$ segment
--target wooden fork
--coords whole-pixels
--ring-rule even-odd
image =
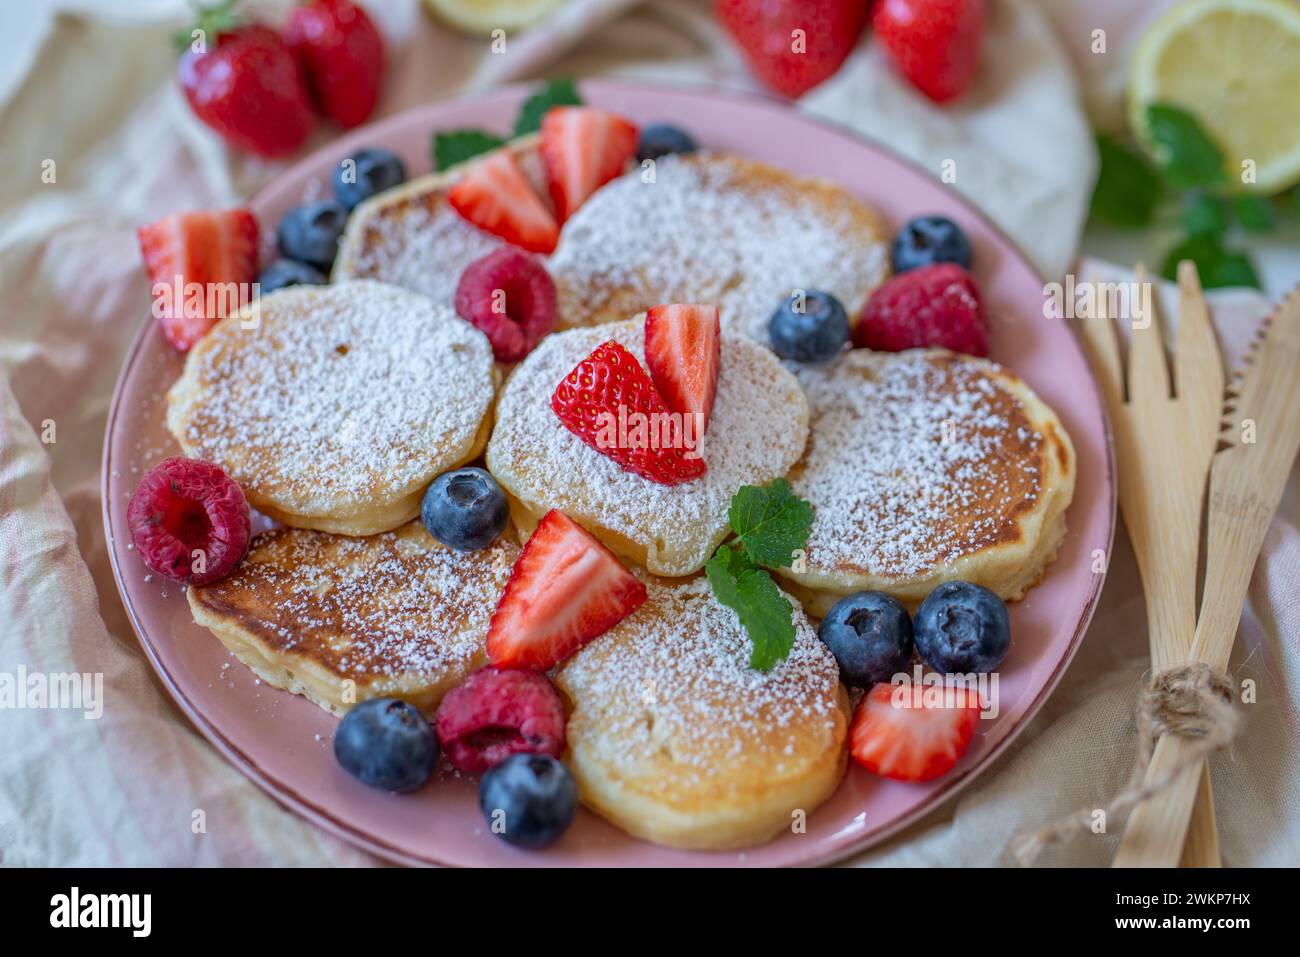
[[[1138,296],[1152,307],[1133,317],[1126,390],[1114,319],[1106,314],[1104,295],[1095,296],[1098,308],[1081,322],[1082,337],[1109,411],[1116,445],[1120,507],[1138,563],[1145,596],[1153,670],[1157,672],[1184,663],[1192,646],[1196,617],[1196,589],[1202,509],[1208,472],[1218,438],[1224,379],[1222,360],[1193,264],[1185,261],[1178,266],[1180,323],[1172,389],[1155,293],[1141,264],[1136,269]],[[1187,866],[1219,866],[1219,856],[1208,770],[1203,770],[1182,861]]]
[[[1253,569],[1300,447],[1300,305],[1300,288],[1291,293],[1264,323],[1243,369],[1234,379],[1224,413],[1235,413],[1228,426],[1232,431],[1229,446],[1215,455],[1211,470],[1207,528],[1206,582],[1194,641],[1185,661],[1206,663],[1214,674],[1226,671]],[[1182,839],[1194,797],[1195,775],[1182,773],[1157,797],[1136,806],[1115,861],[1119,866],[1168,866],[1178,859],[1179,848],[1188,853]],[[1186,761],[1191,745],[1187,738],[1165,735],[1159,740],[1146,774],[1146,782],[1162,779]]]

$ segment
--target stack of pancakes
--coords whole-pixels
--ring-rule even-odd
[[[462,268],[500,243],[459,217],[445,199],[458,171],[419,178],[358,207],[349,223],[330,286],[279,290],[219,324],[192,352],[169,398],[168,425],[186,453],[218,463],[243,487],[253,507],[288,526],[258,537],[243,565],[223,581],[187,590],[194,615],[262,679],[339,714],[367,696],[400,696],[431,713],[445,692],[486,661],[482,640],[519,546],[547,509],[561,508],[645,577],[651,597],[642,608],[559,667],[553,677],[570,705],[568,761],[587,805],[636,836],[678,847],[733,849],[770,839],[833,793],[845,769],[848,705],[836,665],[809,622],[846,593],[877,588],[913,605],[941,581],[962,577],[1016,600],[1039,579],[1061,543],[1076,470],[1073,449],[1058,419],[1017,376],[993,363],[934,349],[888,354],[854,350],[824,366],[788,370],[764,345],[769,313],[795,289],[831,291],[855,316],[888,271],[883,229],[872,209],[832,185],[727,154],[697,153],[633,171],[603,187],[566,223],[548,266],[559,288],[561,327],[511,370],[494,365],[488,340],[449,307]],[[614,338],[644,362],[643,309],[668,301],[719,303],[724,321],[716,401],[702,449],[709,470],[702,478],[670,488],[629,473],[570,433],[551,412],[549,398],[559,380],[600,343]],[[766,674],[748,668],[749,640],[735,613],[716,601],[699,570],[728,532],[727,509],[736,490],[784,476],[814,506],[815,520],[806,552],[779,574],[796,601],[796,643],[790,657]],[[483,552],[462,553],[440,546],[413,520],[433,477],[485,453],[485,463],[509,495],[514,528]],[[510,146],[540,188],[543,176],[535,138]]]

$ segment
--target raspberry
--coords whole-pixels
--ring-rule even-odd
[[[541,753],[559,757],[565,748],[565,711],[557,693],[543,673],[522,669],[502,669],[489,666],[473,673],[460,685],[445,696],[437,711],[434,724],[442,749],[453,766],[464,772],[483,772],[516,753]]]
[[[142,560],[152,571],[182,583],[203,585],[222,578],[235,568],[247,551],[251,531],[249,506],[240,487],[218,466],[201,460],[174,457],[164,460],[141,480],[129,502],[127,517],[134,544]]]
[[[503,247],[468,265],[461,276],[455,295],[455,307],[458,314],[487,335],[497,362],[516,362],[524,358],[555,325],[557,309],[555,285],[546,270],[533,256],[512,247]]]
[[[972,277],[960,265],[941,263],[910,270],[892,278],[873,293],[852,332],[853,345],[878,351],[894,352],[917,347],[944,347],[956,352],[979,356],[988,356],[988,330],[978,287]]]

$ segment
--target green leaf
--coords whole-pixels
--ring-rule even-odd
[[[1169,252],[1161,269],[1161,275],[1175,282],[1178,263],[1185,259],[1193,261],[1196,266],[1203,289],[1237,286],[1260,288],[1259,280],[1248,257],[1242,253],[1227,249],[1218,238],[1207,235],[1194,235],[1186,238]]]
[[[195,4],[194,9],[197,20],[191,27],[176,31],[173,35],[173,41],[178,51],[184,55],[200,38],[207,49],[215,49],[221,34],[229,31],[240,25],[241,20],[235,8],[242,0],[220,0],[220,2],[205,6]],[[202,37],[197,39],[194,35],[196,31],[202,31]]]
[[[1196,235],[1222,236],[1228,229],[1228,213],[1226,205],[1222,199],[1202,193],[1196,193],[1189,196],[1183,211],[1182,219],[1184,227],[1189,234]]]
[[[1146,108],[1149,133],[1155,143],[1160,168],[1169,184],[1180,189],[1218,185],[1227,183],[1224,157],[1219,147],[1208,135],[1194,116],[1186,111],[1168,104],[1151,104]]]
[[[459,129],[455,130],[435,132],[433,140],[432,152],[435,169],[441,171],[504,145],[504,141],[499,137],[481,130],[473,129]]]
[[[729,510],[729,522],[753,564],[777,568],[789,565],[795,552],[805,547],[813,519],[812,505],[794,495],[786,479],[778,478],[765,487],[743,486],[734,494]]]
[[[1100,168],[1091,203],[1091,215],[1100,221],[1123,227],[1138,227],[1148,225],[1152,220],[1161,190],[1161,183],[1158,173],[1143,155],[1110,136],[1098,133],[1096,140],[1100,161]]]
[[[1266,197],[1250,194],[1242,194],[1232,198],[1232,209],[1237,220],[1243,228],[1252,231],[1266,231],[1272,229],[1276,223],[1276,212],[1270,200]]]
[[[718,601],[736,612],[753,645],[749,667],[766,672],[789,655],[795,639],[792,604],[779,590],[768,572],[754,566],[744,552],[723,545],[705,565],[706,575]]]
[[[539,91],[528,98],[522,106],[514,128],[514,135],[519,136],[534,132],[540,129],[542,119],[546,112],[555,106],[584,104],[572,78],[557,78],[548,81]]]

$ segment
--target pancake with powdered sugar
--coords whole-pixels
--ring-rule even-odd
[[[389,533],[357,538],[300,529],[279,529],[256,537],[246,558],[231,575],[210,585],[190,587],[186,593],[196,622],[208,628],[264,682],[304,697],[339,716],[359,701],[374,697],[402,697],[431,715],[444,694],[487,661],[484,642],[492,612],[510,574],[518,549],[506,535],[479,552],[459,552],[435,541],[417,521]]]
[[[497,372],[487,337],[447,309],[406,290],[368,280],[318,287],[292,287],[266,295],[239,314],[221,321],[188,353],[184,373],[168,394],[167,425],[187,455],[216,463],[240,485],[253,507],[288,525],[353,535],[366,535],[395,528],[418,515],[422,493],[435,476],[477,457],[487,439]]]
[[[849,707],[835,660],[798,607],[793,610],[796,636],[790,655],[766,673],[749,667],[752,643],[735,612],[716,601],[706,579],[698,578],[680,582],[649,581],[647,601],[634,613],[561,666],[555,681],[573,705],[567,729],[569,763],[585,804],[634,836],[673,847],[720,850],[758,845],[791,827],[796,812],[810,813],[834,792],[846,768]]]
[[[987,587],[1006,600],[1018,599],[1037,581],[1056,554],[1065,533],[1065,513],[1073,494],[1076,464],[1072,442],[1058,418],[1016,374],[988,360],[932,349],[887,354],[854,349],[823,367],[807,366],[798,371],[812,411],[809,448],[789,476],[794,492],[814,505],[814,521],[802,563],[779,571],[812,616],[823,616],[838,598],[860,590],[880,590],[913,605],[944,580],[963,579]]]

